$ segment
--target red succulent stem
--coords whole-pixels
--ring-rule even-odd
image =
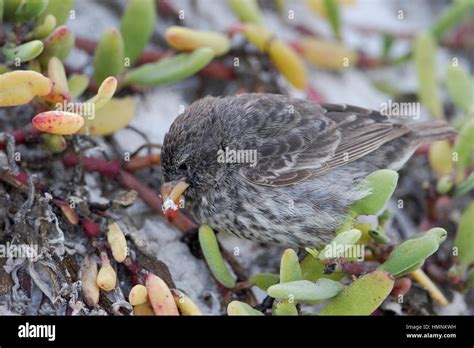
[[[34,128],[30,126],[28,126],[24,129],[16,130],[9,132],[15,139],[15,143],[18,144],[24,144],[34,139],[39,135],[41,134],[41,132]],[[3,149],[6,145],[4,141],[0,141],[0,149]]]
[[[130,161],[125,164],[125,169],[129,171],[132,171],[145,168],[151,167],[152,165],[159,164],[161,159],[161,157],[160,153],[153,153],[148,155],[142,156],[136,156],[132,157]]]
[[[77,165],[81,165],[85,170],[90,171],[95,171],[101,174],[110,178],[114,178],[118,176],[120,172],[121,168],[121,164],[119,160],[106,161],[102,159],[89,157],[79,157],[72,153],[65,156],[62,160],[65,166],[70,167]]]
[[[164,215],[162,209],[162,200],[158,194],[152,189],[144,184],[131,173],[122,169],[120,161],[117,160],[109,161],[101,159],[88,157],[79,157],[74,154],[68,154],[63,159],[64,165],[69,167],[77,165],[81,165],[85,170],[98,172],[103,175],[110,178],[117,178],[122,185],[131,190],[136,190],[144,202],[157,212],[165,216],[168,221],[174,224],[177,228],[183,232],[186,232],[198,226],[181,211],[175,211],[170,214]]]
[[[235,71],[232,68],[225,64],[220,62],[212,62],[198,73],[202,77],[207,77],[222,80],[234,80],[236,77]]]
[[[306,91],[308,100],[313,101],[319,103],[324,103],[326,102],[325,98],[321,96],[321,95],[313,86],[309,86]]]

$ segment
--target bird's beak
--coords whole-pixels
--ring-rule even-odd
[[[169,209],[178,210],[181,197],[184,192],[189,186],[189,185],[184,178],[182,179],[163,183],[161,186],[161,194],[163,202],[162,209],[165,214]]]

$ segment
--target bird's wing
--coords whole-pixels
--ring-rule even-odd
[[[306,101],[270,96],[258,100],[242,125],[246,134],[241,145],[251,149],[253,145],[257,150],[257,161],[255,166],[242,166],[239,171],[242,176],[256,184],[274,186],[290,185],[324,173],[334,168],[352,162],[372,152],[388,141],[398,138],[410,131],[406,127],[393,123],[377,112],[345,105],[325,104],[320,105]]]

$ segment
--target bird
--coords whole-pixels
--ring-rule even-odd
[[[323,104],[278,94],[256,93],[244,93],[239,95],[220,97],[207,96],[194,102],[176,118],[165,135],[161,153],[161,163],[164,182],[161,187],[163,210],[176,209],[180,198],[181,207],[200,224],[206,224],[215,230],[258,242],[299,248],[323,246],[334,238],[336,229],[346,218],[351,205],[371,193],[362,185],[358,185],[368,174],[379,169],[399,170],[420,145],[448,138],[457,132],[443,121],[434,120],[409,122],[364,108],[342,104]]]

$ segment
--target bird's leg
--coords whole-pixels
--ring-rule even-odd
[[[273,304],[275,299],[272,297],[267,295],[260,304],[259,304],[254,307],[255,309],[264,313],[269,309],[272,308]]]

